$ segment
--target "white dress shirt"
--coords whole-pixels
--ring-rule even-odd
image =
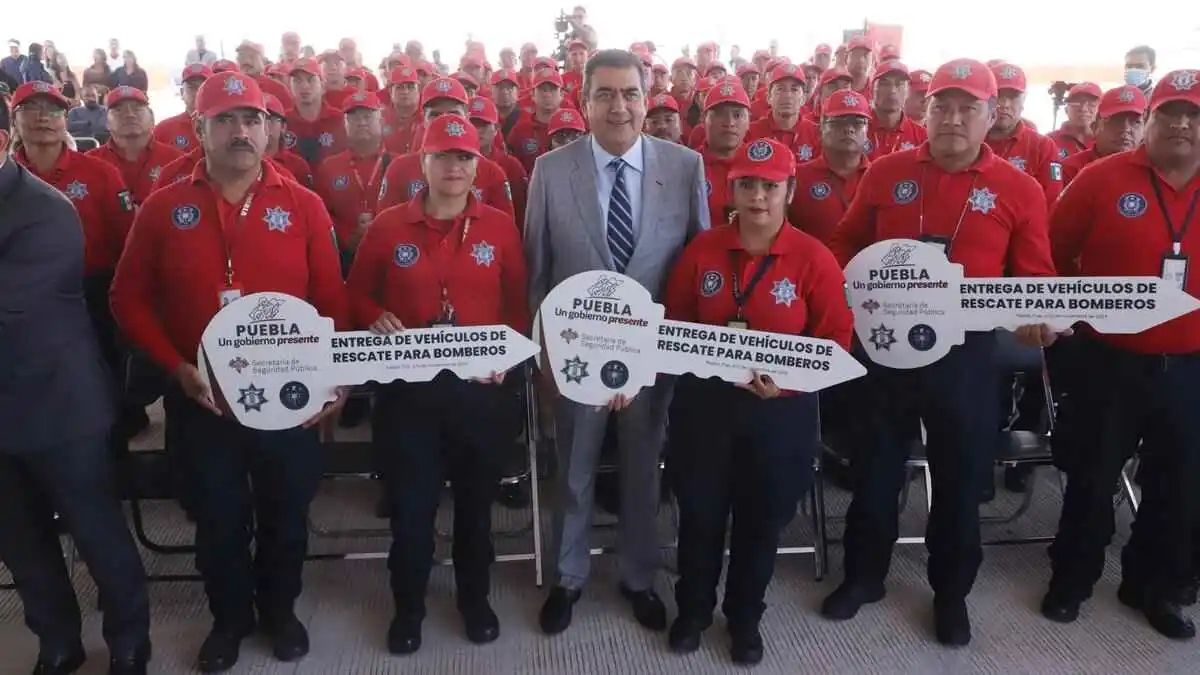
[[[644,173],[643,148],[643,141],[640,134],[633,146],[621,158],[626,164],[624,171],[624,183],[632,211],[632,226],[635,243],[640,232],[642,181]],[[594,157],[597,175],[596,188],[603,223],[607,229],[609,205],[615,178],[615,170],[608,165],[615,157],[600,146],[593,136],[589,140]]]

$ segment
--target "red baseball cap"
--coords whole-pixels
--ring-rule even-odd
[[[469,87],[476,89],[479,89],[479,83],[476,78],[466,73],[460,71],[452,74],[451,77],[463,84],[464,88]]]
[[[537,53],[538,47],[534,43],[528,42],[523,44],[520,51],[522,55],[530,52]]]
[[[716,43],[711,41],[701,44],[697,49],[697,53],[704,51],[715,52],[719,49]]]
[[[856,49],[864,49],[870,52],[875,52],[875,46],[873,41],[864,36],[858,36],[851,39],[846,46],[847,51],[852,51]]]
[[[739,77],[746,74],[761,74],[757,66],[751,63],[744,63],[737,66],[736,73]]]
[[[673,96],[666,94],[659,94],[648,99],[646,106],[647,110],[647,114],[659,109],[668,109],[674,112],[679,113],[679,108],[678,103]]]
[[[579,50],[588,51],[588,44],[580,40],[575,39],[568,42],[568,51],[572,51]]]
[[[569,130],[574,130],[583,133],[587,132],[586,126],[579,112],[571,109],[559,109],[553,114],[548,124],[548,134],[552,135],[560,131]]]
[[[21,84],[13,94],[11,101],[11,107],[15,109],[26,101],[38,97],[47,97],[63,109],[67,109],[71,106],[69,101],[55,86],[39,81]]]
[[[420,74],[430,75],[435,74],[436,70],[433,65],[425,61],[419,61],[413,64],[413,68]]]
[[[484,59],[479,55],[475,53],[468,53],[462,57],[460,64],[460,68],[472,67],[483,68],[485,63]]]
[[[870,106],[866,96],[852,91],[840,91],[823,99],[821,112],[823,118],[828,118],[846,116],[858,116],[866,118],[871,118]]]
[[[1163,76],[1151,92],[1150,107],[1152,111],[1167,103],[1177,101],[1185,101],[1200,108],[1200,71],[1194,70],[1175,70]]]
[[[792,79],[807,87],[807,81],[804,75],[802,68],[798,68],[792,64],[788,63],[778,65],[770,71],[770,75],[768,79],[769,85],[773,85],[785,79]]]
[[[821,75],[818,86],[823,87],[836,81],[836,80],[843,79],[849,82],[853,82],[853,79],[849,72],[845,70],[836,68],[830,68]]]
[[[874,82],[886,76],[895,74],[902,75],[905,80],[911,82],[912,78],[909,69],[902,63],[896,60],[892,60],[878,65],[875,70],[870,81]]]
[[[558,71],[558,66],[557,62],[550,58],[546,57],[540,57],[535,60],[533,64],[533,69],[536,70],[540,68],[549,68],[556,72]]]
[[[268,93],[264,93],[263,98],[267,112],[270,116],[277,117],[286,121],[286,114],[280,100],[275,96]]]
[[[892,44],[888,44],[881,47],[879,55],[881,59],[897,59],[901,58],[899,47]]]
[[[354,68],[347,70],[344,77],[347,79],[367,80],[367,73],[365,69],[361,68]]]
[[[323,76],[318,62],[312,58],[303,58],[296,61],[292,64],[289,72],[289,76],[293,76],[299,73],[304,73],[319,78]]]
[[[728,76],[716,82],[709,90],[704,101],[703,111],[706,112],[721,104],[733,104],[751,108],[749,97],[738,79]]]
[[[652,66],[652,72],[657,73],[662,73],[664,74],[669,73],[669,69],[665,64],[659,63],[654,63]],[[754,72],[758,71],[752,67],[751,67]]]
[[[728,73],[728,70],[724,64],[717,62],[715,62],[710,64],[704,74],[705,77],[711,77],[715,71],[720,71],[723,73]]]
[[[212,66],[212,70],[214,74],[225,72],[235,72],[240,71],[240,67],[236,62],[222,58],[221,60],[215,61]]]
[[[501,69],[496,71],[491,75],[490,84],[494,87],[504,83],[508,83],[519,87],[520,85],[514,72],[510,70]]]
[[[423,89],[421,98],[422,107],[426,107],[436,99],[449,99],[467,105],[469,101],[465,88],[462,83],[453,78],[439,77],[427,83]]]
[[[728,175],[729,180],[752,177],[775,182],[782,182],[794,176],[796,167],[795,155],[788,147],[773,139],[763,138],[744,144],[734,156]]]
[[[990,69],[981,62],[970,59],[956,59],[940,66],[931,77],[927,94],[933,96],[945,91],[955,89],[962,91],[980,100],[988,100],[997,96],[998,90],[996,78]]]
[[[671,68],[674,70],[683,67],[690,68],[694,70],[698,70],[697,66],[693,60],[687,57],[680,57],[673,62]]]
[[[832,54],[833,50],[831,46],[825,43],[822,43],[817,45],[814,51],[814,55],[827,55]]]
[[[421,153],[426,154],[457,152],[465,152],[481,158],[479,135],[474,126],[464,117],[452,114],[440,116],[429,122],[425,133]]]
[[[381,104],[378,97],[375,94],[367,92],[357,92],[345,99],[342,108],[343,113],[347,114],[357,109],[364,108],[372,110],[381,110]]]
[[[477,120],[492,124],[499,124],[499,118],[498,111],[495,105],[490,99],[481,96],[473,99],[469,107],[469,116],[471,120]]]
[[[203,63],[194,63],[186,65],[181,74],[181,81],[186,82],[192,79],[198,78],[203,79],[207,79],[213,76],[213,70]]]
[[[1013,90],[1023,94],[1026,91],[1027,85],[1026,75],[1020,67],[1010,63],[1003,62],[990,67],[997,84],[997,90]]]
[[[560,89],[564,87],[562,77],[556,72],[550,72],[536,77],[533,81],[533,88],[536,89],[545,84],[550,84]]]
[[[275,76],[286,77],[290,76],[291,68],[288,64],[276,63],[267,66],[264,72],[268,76]]]
[[[199,88],[195,100],[195,112],[203,117],[212,117],[238,109],[253,109],[264,113],[268,113],[260,86],[253,78],[240,73],[225,72],[217,74],[210,78]]]
[[[847,45],[844,43],[838,46],[835,50],[835,54],[840,54],[844,53],[847,49]]]
[[[914,91],[923,92],[927,91],[932,80],[932,74],[925,70],[912,70],[910,74],[911,89]]]
[[[1091,97],[1099,99],[1104,95],[1098,84],[1090,82],[1082,82],[1071,87],[1065,100],[1070,101],[1079,97]]]
[[[345,59],[339,51],[332,49],[327,49],[315,57],[318,62],[324,62],[328,60],[345,61]]]
[[[114,88],[108,93],[105,99],[105,107],[111,108],[125,101],[135,101],[144,105],[148,105],[149,101],[145,92],[135,87],[123,85]]]
[[[1146,102],[1144,94],[1138,87],[1130,85],[1123,85],[1103,93],[1098,104],[1098,117],[1103,118],[1108,118],[1121,113],[1135,113],[1142,116],[1146,110]]]
[[[389,76],[389,86],[395,86],[403,84],[417,84],[419,80],[417,73],[413,68],[407,65],[401,65],[391,69]]]

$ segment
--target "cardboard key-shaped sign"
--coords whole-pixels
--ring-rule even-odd
[[[1024,325],[1045,324],[1059,332],[1081,322],[1104,334],[1131,334],[1143,331],[1199,309],[1200,301],[1158,277],[1082,277],[964,278],[962,265],[949,262],[940,248],[914,240],[895,239],[876,242],[851,259],[845,270],[849,296],[855,316],[855,332],[872,361],[890,368],[909,369],[930,365],[945,356],[954,345],[963,344],[966,331],[1012,330]]]
[[[265,430],[292,429],[320,412],[324,405],[336,398],[337,386],[391,381],[427,382],[445,370],[461,378],[486,378],[494,372],[506,372],[536,353],[537,345],[507,326],[483,326],[410,329],[390,335],[378,335],[365,331],[336,332],[332,319],[320,316],[312,305],[296,297],[280,293],[256,293],[231,302],[212,318],[202,337],[197,361],[220,405],[244,426]]]
[[[828,340],[663,319],[665,311],[635,279],[613,272],[595,271],[573,275],[554,288],[543,302],[534,322],[534,336],[542,339],[546,356],[539,356],[539,367],[551,371],[561,394],[577,403],[600,406],[608,403],[617,393],[632,398],[643,387],[652,385],[659,374],[694,374],[700,377],[716,377],[734,383],[747,383],[754,373],[769,375],[781,389],[814,392],[863,375],[866,369],[836,343]]]

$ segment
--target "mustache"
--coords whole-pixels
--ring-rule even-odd
[[[232,149],[242,149],[253,150],[254,146],[248,139],[242,138],[235,138],[230,143],[229,147]]]

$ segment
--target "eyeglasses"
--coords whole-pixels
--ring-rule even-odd
[[[35,117],[45,116],[51,118],[60,118],[66,116],[66,110],[58,105],[49,103],[24,103],[14,109],[16,113],[24,116]]]

